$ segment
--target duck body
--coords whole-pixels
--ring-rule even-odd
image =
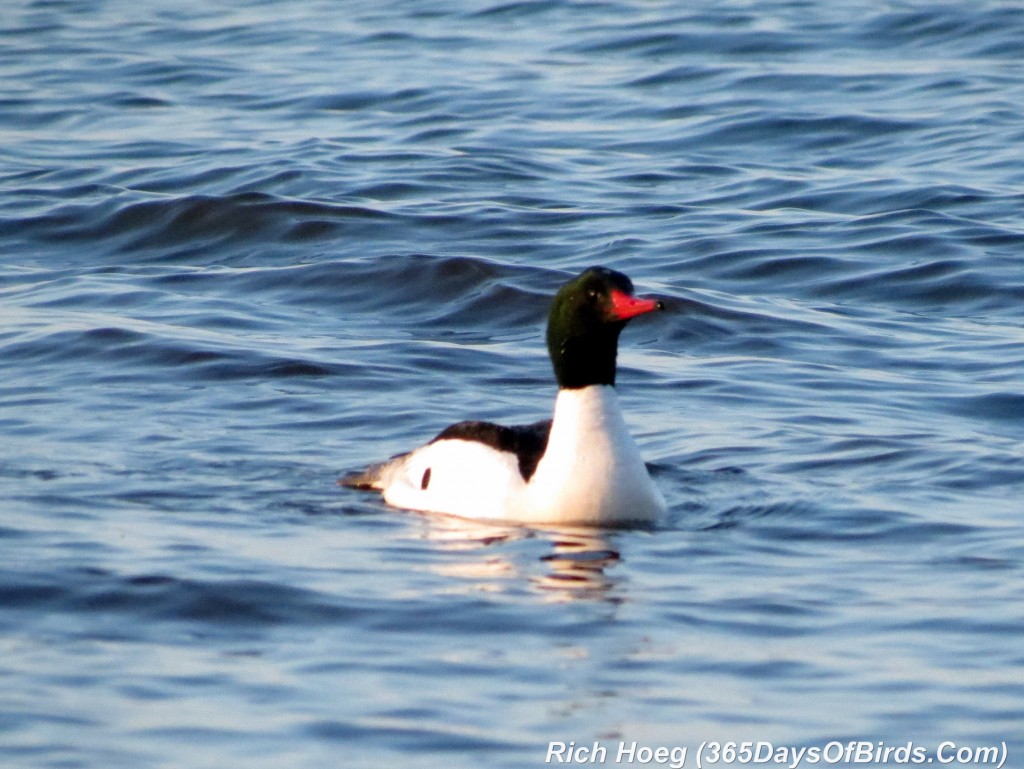
[[[559,385],[552,420],[510,427],[484,422],[462,422],[448,427],[426,445],[341,480],[342,485],[380,491],[386,503],[400,508],[494,521],[607,527],[654,523],[666,510],[664,499],[651,479],[619,407],[614,382],[618,334],[631,317],[661,308],[660,302],[633,297],[630,279],[606,268],[591,268],[562,288],[554,302],[548,324],[548,346]]]

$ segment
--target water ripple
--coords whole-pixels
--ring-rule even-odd
[[[99,767],[172,763],[202,766],[530,766],[550,740],[621,739],[695,746],[708,739],[765,739],[811,745],[841,735],[888,744],[949,739],[1021,749],[1020,638],[1022,377],[1021,164],[1024,14],[1013,2],[692,4],[470,0],[429,6],[404,1],[180,2],[163,8],[61,0],[12,6],[0,42],[0,240],[1,480],[5,493],[0,590],[5,706],[0,718],[6,762]],[[594,533],[473,526],[395,511],[335,486],[341,472],[404,450],[464,417],[520,422],[548,416],[554,388],[542,334],[550,295],[568,276],[595,262],[622,269],[667,307],[622,332],[619,390],[629,423],[671,510],[652,530]]]

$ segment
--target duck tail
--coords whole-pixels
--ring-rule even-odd
[[[385,484],[385,471],[395,464],[396,460],[404,458],[408,454],[400,454],[385,461],[372,464],[363,470],[350,472],[338,479],[337,483],[342,487],[366,491],[383,491]]]

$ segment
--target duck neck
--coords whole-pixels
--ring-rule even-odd
[[[560,390],[580,389],[592,386],[615,386],[618,339],[624,324],[610,323],[599,330],[584,335],[574,336],[559,340],[549,338],[549,353],[557,382]]]
[[[615,388],[611,385],[588,385],[583,387],[558,389],[553,417],[552,435],[557,435],[560,441],[580,441],[584,444],[598,436],[605,436],[618,433],[626,428],[619,407]]]

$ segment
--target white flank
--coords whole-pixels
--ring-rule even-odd
[[[409,509],[450,514],[468,518],[493,519],[509,518],[509,501],[521,497],[525,484],[519,471],[517,459],[513,454],[502,452],[479,442],[456,439],[449,439],[430,443],[396,460],[382,471],[383,496],[386,502],[395,506]]]

